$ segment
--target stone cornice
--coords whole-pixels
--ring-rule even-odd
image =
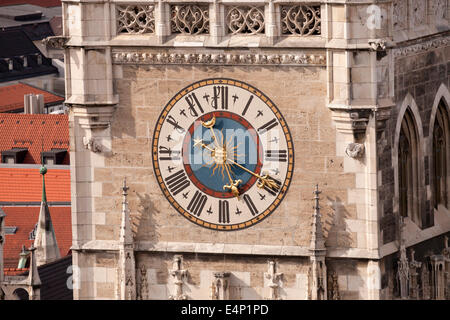
[[[287,54],[282,54],[270,52],[252,53],[246,51],[230,53],[219,52],[197,53],[187,53],[177,52],[167,53],[166,51],[154,52],[140,52],[131,50],[127,51],[123,50],[114,50],[112,54],[112,59],[114,64],[191,64],[214,65],[270,65],[321,66],[326,66],[326,58],[325,54],[311,54],[303,53]]]
[[[394,57],[398,57],[407,56],[423,52],[432,49],[446,46],[450,44],[450,39],[448,36],[444,36],[441,38],[437,38],[411,45],[401,47],[393,48],[392,50]]]
[[[227,255],[263,255],[293,257],[311,257],[311,252],[308,247],[293,246],[257,245],[237,244],[215,243],[172,242],[161,242],[137,241],[134,247],[134,251],[145,252],[161,252],[184,253],[224,254]],[[326,257],[331,258],[377,259],[380,258],[377,250],[361,249],[355,248],[335,249],[327,248]],[[74,244],[71,249],[77,251],[118,251],[120,247],[118,241],[108,240],[109,241],[94,240],[80,245]]]

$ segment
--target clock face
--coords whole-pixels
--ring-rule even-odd
[[[257,89],[240,81],[228,79],[207,79],[195,83],[178,92],[165,107],[157,121],[152,144],[153,164],[157,180],[165,196],[176,210],[190,221],[204,227],[216,230],[239,230],[256,224],[271,214],[277,207],[285,196],[292,178],[294,159],[293,143],[287,124],[277,108],[266,96]]]

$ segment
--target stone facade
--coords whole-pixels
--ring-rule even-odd
[[[439,103],[449,106],[449,30],[447,1],[433,0],[423,1],[407,0],[355,3],[351,1],[251,2],[201,2],[144,1],[131,4],[111,0],[107,1],[63,1],[64,36],[61,40],[65,51],[67,104],[70,108],[73,235],[73,263],[80,268],[80,287],[73,293],[76,299],[118,299],[123,271],[120,265],[121,185],[125,177],[129,186],[128,198],[134,241],[137,299],[212,299],[227,297],[231,299],[317,299],[317,294],[311,295],[311,283],[321,284],[328,299],[380,299],[397,297],[395,278],[397,261],[400,256],[399,232],[398,149],[399,125],[408,106],[415,117],[420,144],[418,167],[420,222],[406,217],[406,249],[436,239],[450,230],[450,213],[446,207],[432,205],[429,135]],[[151,145],[156,122],[163,108],[174,95],[189,84],[213,77],[239,80],[259,89],[273,101],[285,118],[293,138],[295,161],[293,180],[283,201],[271,216],[250,228],[233,232],[218,232],[194,225],[179,215],[159,190],[152,164]],[[326,254],[318,260],[309,250],[313,217],[313,188],[317,183],[321,191],[320,204]],[[432,254],[416,251],[415,260],[425,261],[427,257],[442,253],[443,241],[430,248]],[[198,13],[196,22],[182,18],[194,12]],[[294,17],[301,14],[308,18],[303,21]]]

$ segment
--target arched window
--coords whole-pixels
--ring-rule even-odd
[[[405,113],[402,121],[399,140],[398,158],[399,176],[399,212],[401,216],[405,217],[409,216],[415,223],[420,223],[419,212],[419,195],[418,154],[418,136],[411,110],[408,108]]]
[[[433,182],[434,204],[436,208],[440,203],[448,208],[449,199],[448,192],[448,157],[450,156],[449,147],[449,116],[442,100],[438,107],[433,130]]]

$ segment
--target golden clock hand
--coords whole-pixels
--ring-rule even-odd
[[[213,138],[216,146],[219,147],[218,141],[214,131],[213,126],[215,125],[216,119],[214,115],[213,114],[213,118],[207,121],[203,121],[202,123],[203,127],[210,129]]]
[[[204,144],[202,139],[194,139],[194,146],[202,145],[200,146],[212,152],[216,152],[214,151],[216,150],[212,149],[205,144]]]
[[[264,188],[264,186],[266,186],[275,191],[278,191],[279,187],[279,185],[268,175],[261,176],[248,169],[243,166],[232,160],[227,158],[226,160],[232,163],[240,168],[256,177],[260,180],[257,185],[258,188]]]

